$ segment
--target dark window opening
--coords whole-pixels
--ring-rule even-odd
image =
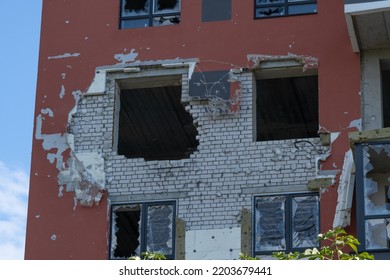
[[[147,0],[139,0],[135,1],[125,1],[125,6],[124,4],[125,11],[134,12],[147,12],[148,5],[147,7],[146,3],[147,5]]]
[[[111,259],[126,259],[132,256],[140,256],[142,252],[159,252],[163,254],[169,259],[174,259],[174,254],[175,226],[174,222],[175,216],[175,202],[166,202],[162,203],[145,203],[122,205],[113,205],[113,219],[111,245]]]
[[[181,86],[162,86],[164,87],[144,88],[122,90],[120,100],[119,128],[118,139],[118,154],[126,156],[128,158],[143,158],[146,160],[174,160],[188,158],[196,149],[198,145],[197,134],[197,130],[193,122],[193,118],[185,109],[181,101]]]
[[[288,194],[284,195],[257,196],[254,200],[254,255],[266,254],[270,254],[276,251],[284,251],[288,252],[297,250],[300,251],[308,248],[312,248],[318,246],[317,238],[319,231],[319,202],[317,194]]]
[[[157,10],[160,11],[172,9],[176,9],[175,8],[178,3],[178,1],[176,0],[158,0],[157,3]]]
[[[382,70],[382,90],[383,118],[383,126],[386,127],[390,127],[390,70]]]
[[[257,81],[256,116],[256,121],[257,125],[256,130],[256,141],[263,141],[289,139],[308,138],[317,137],[318,127],[318,81],[317,76],[306,76],[304,77],[276,78],[277,79],[262,79]]]
[[[255,0],[255,19],[263,18],[276,17],[294,15],[308,14],[312,14],[317,13],[317,0]]]
[[[116,217],[115,221],[117,229],[116,235],[116,239],[117,245],[114,251],[114,257],[119,258],[124,258],[135,255],[139,255],[140,251],[136,252],[140,244],[139,240],[140,234],[140,218],[141,210],[140,205],[136,205],[132,207],[122,208],[116,211]]]
[[[180,0],[121,0],[121,29],[130,28],[136,28],[152,26],[174,25],[180,23]]]

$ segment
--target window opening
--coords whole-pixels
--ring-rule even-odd
[[[363,250],[390,250],[390,194],[389,190],[390,168],[390,144],[386,143],[367,143],[365,144],[357,144],[356,147],[359,160],[357,163],[357,172],[358,178],[357,182],[358,196],[357,212],[358,228],[358,236],[359,240],[365,240],[364,244],[362,244]]]
[[[118,133],[118,154],[123,155],[128,158],[143,158],[146,160],[175,160],[187,158],[195,151],[198,145],[197,134],[197,130],[193,122],[192,116],[186,111],[184,106],[181,102],[181,86],[156,86],[158,87],[144,88],[125,89],[121,91],[120,98],[119,126]]]
[[[180,23],[180,0],[121,0],[121,29],[130,28],[135,28],[153,26],[174,25]]]
[[[274,17],[287,16],[291,15],[312,14],[317,13],[317,0],[255,0],[255,19]]]
[[[169,259],[174,259],[174,238],[175,227],[174,223],[175,215],[175,202],[166,202],[162,203],[146,203],[119,205],[113,205],[113,225],[111,248],[111,259],[122,258],[128,258],[132,256],[139,256],[143,252],[150,251],[163,253]]]
[[[261,79],[257,80],[256,115],[256,140],[261,141],[290,139],[307,138],[318,137],[318,76],[304,76],[302,77],[291,77],[283,78]]]
[[[318,246],[317,240],[317,236],[319,232],[319,202],[317,194],[287,194],[285,195],[276,195],[258,196],[254,198],[254,243],[255,255],[264,254],[269,254],[276,251],[284,251],[301,250]]]

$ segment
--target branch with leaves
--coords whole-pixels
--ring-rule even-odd
[[[326,232],[318,235],[318,242],[326,242],[330,245],[324,245],[319,249],[315,248],[311,249],[307,249],[303,252],[293,252],[289,253],[281,252],[277,252],[273,253],[273,256],[281,260],[295,260],[299,259],[320,260],[373,260],[374,256],[366,252],[360,253],[358,251],[357,246],[360,245],[358,239],[351,235],[348,235],[344,229],[340,227],[337,227]],[[353,253],[346,253],[351,252]]]

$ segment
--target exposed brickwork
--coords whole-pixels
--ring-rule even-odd
[[[114,74],[108,76],[106,93],[103,95],[82,97],[78,105],[77,112],[73,116],[69,131],[75,135],[75,152],[100,152],[105,160],[106,186],[110,200],[114,202],[125,202],[159,200],[177,200],[178,217],[185,221],[187,230],[228,228],[240,226],[240,215],[242,208],[251,208],[253,194],[293,191],[305,191],[308,180],[315,178],[316,169],[315,167],[316,157],[326,152],[328,148],[320,145],[319,139],[297,139],[302,141],[290,140],[259,142],[254,142],[253,119],[253,73],[244,73],[239,75],[241,83],[242,95],[241,111],[236,114],[219,116],[213,119],[207,112],[204,102],[192,101],[185,105],[197,125],[199,145],[190,158],[176,161],[146,161],[142,159],[127,159],[113,151],[115,96],[116,83]],[[188,96],[188,86],[187,75],[183,75],[183,96]]]

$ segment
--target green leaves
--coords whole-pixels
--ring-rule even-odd
[[[357,245],[360,245],[359,241],[353,235],[348,235],[344,229],[340,227],[336,227],[324,233],[318,234],[318,242],[322,242],[328,245],[324,245],[319,249],[315,248],[311,249],[306,249],[303,253],[301,252],[286,253],[282,252],[275,252],[273,256],[281,260],[294,260],[298,259],[321,260],[373,260],[374,256],[366,252],[358,253]],[[349,253],[352,249],[353,253]]]
[[[157,252],[142,252],[141,255],[141,257],[135,256],[130,257],[129,260],[166,260],[166,256],[161,253]]]

